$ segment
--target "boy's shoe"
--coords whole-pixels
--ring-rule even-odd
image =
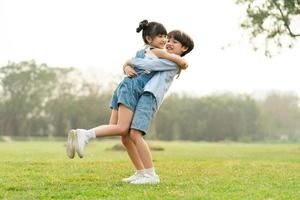
[[[123,178],[122,181],[123,182],[129,183],[138,179],[142,177],[143,177],[143,173],[142,172],[138,173],[140,172],[135,172],[135,174],[127,178]]]
[[[73,139],[75,150],[80,158],[83,158],[84,154],[84,150],[85,146],[88,142],[88,141],[86,130],[82,129],[76,129],[74,135],[74,141]]]
[[[141,177],[129,183],[132,184],[138,185],[141,184],[157,184],[161,181],[160,180],[158,175],[155,175],[143,174],[143,177]]]
[[[75,148],[73,143],[74,139],[74,135],[76,131],[74,130],[70,130],[68,133],[67,144],[66,153],[67,151],[67,156],[72,159],[74,158],[75,154]]]

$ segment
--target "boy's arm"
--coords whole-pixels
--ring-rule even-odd
[[[131,60],[127,60],[123,66],[123,70],[124,74],[125,74],[130,77],[136,76],[137,74],[135,70],[131,67]],[[140,49],[142,50],[137,51],[135,57],[136,58],[144,58],[145,56],[145,49]]]
[[[151,50],[157,57],[166,59],[172,61],[176,63],[180,66],[181,69],[185,69],[189,66],[188,65],[187,61],[178,55],[169,53],[164,50],[155,48]]]
[[[123,66],[123,70],[125,74],[129,77],[133,77],[137,75],[137,73],[131,66],[131,60],[127,60]]]

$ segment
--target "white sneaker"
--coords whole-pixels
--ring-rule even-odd
[[[67,146],[66,150],[67,154],[68,157],[72,159],[74,158],[75,154],[75,148],[73,143],[74,139],[74,133],[77,131],[73,130],[70,130],[68,133]]]
[[[123,178],[122,181],[123,182],[129,183],[138,179],[139,178],[143,177],[143,173],[141,172],[135,172],[133,175],[127,178]]]
[[[84,154],[84,150],[85,146],[88,142],[88,141],[86,130],[82,129],[77,129],[75,130],[74,131],[74,144],[75,150],[80,158],[83,158]]]
[[[155,175],[143,174],[143,177],[141,177],[129,183],[132,184],[138,185],[141,184],[157,184],[161,181],[160,180],[158,175]]]

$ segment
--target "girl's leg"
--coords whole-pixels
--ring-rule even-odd
[[[118,120],[118,110],[114,109],[113,108],[111,114],[110,118],[109,125],[113,125],[117,124]]]
[[[115,120],[117,117],[117,124],[103,125],[93,128],[94,132],[95,130],[96,137],[115,136],[128,134],[129,128],[132,120],[133,114],[133,112],[125,106],[121,104],[119,107],[117,115],[115,112],[117,111],[115,110],[112,111],[111,120]]]
[[[117,117],[117,124],[106,125],[102,125],[97,127],[90,130],[76,129],[78,130],[71,131],[74,136],[74,144],[75,150],[81,159],[84,155],[84,149],[86,144],[90,138],[100,137],[109,136],[115,136],[128,134],[129,128],[132,120],[133,114],[133,112],[129,109],[123,105],[120,105],[117,114],[114,110],[112,111],[111,120],[114,121]]]

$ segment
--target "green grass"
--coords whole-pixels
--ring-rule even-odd
[[[66,157],[64,142],[55,142],[45,141],[0,143],[0,199],[138,199],[210,199],[214,200],[235,199],[300,199],[300,144],[255,144],[172,142],[152,142],[156,145],[164,146],[165,151],[153,152],[154,161],[157,172],[160,176],[162,182],[158,185],[141,185],[137,186],[123,183],[119,180],[132,174],[133,168],[125,152],[115,152],[104,150],[119,142],[117,141],[104,140],[90,143],[86,150],[86,156],[83,160],[78,158],[71,160]]]

